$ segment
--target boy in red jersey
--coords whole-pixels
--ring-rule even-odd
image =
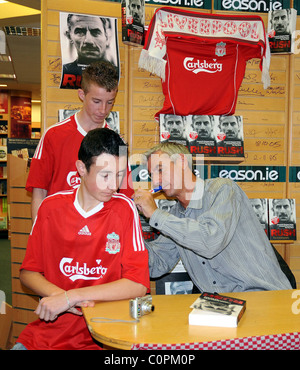
[[[21,267],[20,278],[22,283],[42,298],[35,312],[39,316],[39,320],[29,323],[16,341],[27,349],[99,349],[98,345],[93,341],[81,312],[77,307],[85,305],[93,305],[93,301],[105,301],[127,299],[145,295],[149,288],[148,253],[144,246],[137,210],[132,200],[120,193],[116,193],[126,172],[127,164],[127,147],[117,133],[107,128],[91,130],[83,140],[80,148],[76,165],[81,181],[79,188],[57,193],[46,198],[41,204],[29,238],[26,255]]]
[[[32,192],[32,218],[34,222],[36,216],[38,207],[44,198],[59,191],[73,189],[78,187],[80,183],[80,179],[75,165],[79,148],[82,140],[87,133],[91,130],[97,128],[109,127],[105,120],[113,106],[117,93],[119,77],[118,71],[110,62],[100,61],[92,64],[85,69],[82,76],[81,89],[78,90],[78,95],[83,104],[82,108],[79,112],[67,119],[48,128],[42,137],[37,148],[31,163],[30,170],[26,185],[26,190]],[[128,173],[121,187],[120,192],[124,193],[128,196],[132,196],[133,190],[127,183],[128,177]]]

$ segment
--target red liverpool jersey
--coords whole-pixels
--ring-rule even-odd
[[[38,214],[29,239],[26,254],[21,269],[38,272],[44,275],[47,280],[61,288],[67,290],[103,284],[125,278],[143,285],[149,290],[148,254],[143,241],[138,213],[132,200],[121,194],[115,194],[109,202],[101,203],[89,212],[85,212],[80,206],[77,200],[77,190],[58,193],[45,199],[39,209]],[[38,320],[28,325],[17,341],[29,349],[100,349],[93,341],[83,317],[68,313],[63,313],[53,322]]]
[[[32,192],[33,188],[39,188],[47,190],[47,196],[60,191],[78,188],[80,184],[80,178],[75,165],[78,156],[78,152],[82,141],[86,133],[77,121],[76,114],[67,119],[48,128],[42,137],[36,150],[32,160],[26,186],[26,190]],[[130,197],[133,192],[131,181],[130,170],[128,169],[126,176],[120,189],[120,192]],[[104,127],[109,127],[106,122]]]
[[[165,97],[163,108],[156,114],[156,119],[161,114],[173,114],[185,116],[190,114],[195,115],[230,115],[234,114],[238,95],[238,91],[244,76],[247,60],[260,57],[260,48],[252,48],[247,45],[240,44],[230,41],[220,41],[205,39],[194,38],[187,36],[179,37],[166,37],[166,44],[168,52],[167,56],[166,75],[165,81],[162,81],[162,86]]]
[[[247,15],[209,14],[169,7],[164,7],[157,9],[150,22],[143,49],[139,59],[139,66],[161,77],[165,101],[163,107],[156,115],[157,120],[160,114],[190,115],[230,115],[234,114],[237,101],[237,94],[244,75],[247,60],[254,58],[260,58],[261,78],[265,89],[269,86],[270,82],[269,70],[270,52],[263,21],[261,17],[253,15]]]

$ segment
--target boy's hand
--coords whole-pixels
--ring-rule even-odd
[[[54,321],[57,317],[57,316],[63,312],[67,311],[69,308],[69,306],[64,293],[60,293],[60,294],[42,298],[40,301],[38,306],[35,312],[39,317],[41,320],[50,321]],[[75,310],[79,312],[78,310],[74,308]]]
[[[64,312],[68,312],[77,315],[81,316],[82,312],[74,306],[70,308],[66,298],[65,293],[62,293],[48,297],[45,297],[41,299],[37,308],[35,312],[39,317],[41,319],[47,321],[55,321],[58,315]],[[82,302],[78,302],[75,306],[84,307],[94,307],[94,301],[84,301]]]

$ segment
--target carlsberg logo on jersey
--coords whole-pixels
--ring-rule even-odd
[[[101,265],[101,259],[97,259],[95,266],[88,267],[86,263],[81,264],[78,262],[73,262],[73,258],[67,258],[65,257],[61,259],[59,266],[61,272],[71,280],[74,281],[79,279],[84,280],[97,280],[103,278],[107,271],[107,268]]]
[[[193,72],[194,74],[198,74],[199,72],[212,73],[222,72],[222,63],[218,63],[215,58],[214,60],[213,58],[213,62],[208,62],[205,60],[201,61],[198,59],[193,58],[195,57],[186,57],[183,62],[183,65],[186,70],[189,71]]]

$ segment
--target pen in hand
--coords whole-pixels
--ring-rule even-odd
[[[146,191],[137,192],[134,197],[134,201],[139,211],[142,212],[145,217],[150,219],[152,215],[157,209],[157,207],[156,203],[153,198],[153,194],[158,192],[162,190],[162,186],[159,186],[159,187]],[[140,198],[144,196],[143,195],[144,193],[145,198],[140,200]],[[146,194],[148,192],[149,195],[147,197]]]
[[[162,189],[162,187],[161,186],[157,186],[159,187],[149,190],[150,193],[153,194],[161,191]]]
[[[151,189],[148,191],[152,194],[154,194],[161,191],[162,189],[162,187],[160,186],[156,187],[158,188]],[[132,200],[134,200],[133,197]]]

